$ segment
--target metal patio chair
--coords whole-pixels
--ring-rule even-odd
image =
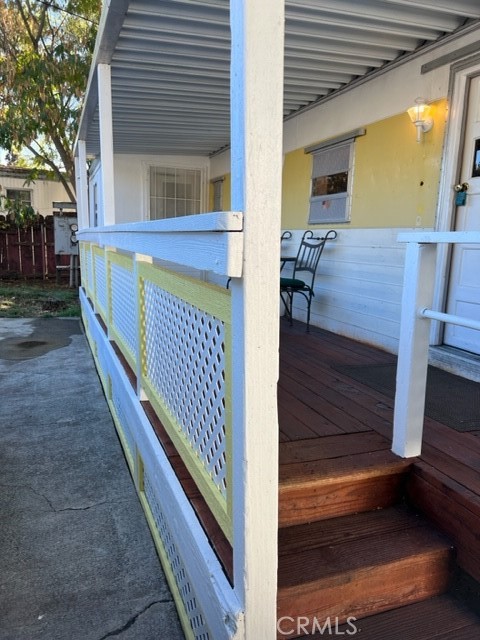
[[[337,236],[336,230],[329,230],[324,237],[315,237],[311,230],[307,230],[303,235],[293,267],[292,278],[280,277],[280,295],[285,308],[285,314],[289,319],[291,326],[293,321],[293,299],[295,294],[301,294],[305,299],[307,303],[307,333],[309,330],[311,302],[314,295],[313,287],[317,269],[320,258],[327,240],[334,240]]]

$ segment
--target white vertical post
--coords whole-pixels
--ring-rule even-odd
[[[399,346],[396,381],[396,390],[394,410],[394,427],[392,451],[403,457],[412,457],[421,454],[428,360],[430,321],[418,312],[425,308],[431,308],[434,289],[436,254],[437,244],[419,244],[415,242],[409,242],[406,249]]]
[[[284,0],[231,0],[232,59],[231,64],[231,121],[232,209],[244,212],[244,251],[243,278],[232,280],[233,330],[233,519],[234,587],[244,607],[244,637],[250,640],[276,638],[278,477],[278,432],[277,399],[279,330],[279,285],[283,102]]]
[[[86,144],[84,140],[78,140],[75,158],[76,191],[77,203],[77,213],[79,229],[87,228],[89,225],[89,214],[88,191],[87,166],[86,155]]]
[[[113,148],[112,100],[111,91],[111,70],[110,65],[104,64],[99,64],[97,68],[98,80],[98,94],[100,129],[100,149],[101,157],[102,193],[103,224],[106,226],[115,224],[114,181]]]

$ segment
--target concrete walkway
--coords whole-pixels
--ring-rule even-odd
[[[0,318],[0,640],[179,640],[185,638],[126,464],[79,320],[63,319],[12,320]]]

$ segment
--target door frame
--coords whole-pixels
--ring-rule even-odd
[[[480,53],[451,65],[448,95],[448,116],[442,162],[435,231],[452,231],[455,221],[455,211],[453,186],[458,182],[461,172],[465,126],[468,103],[468,95],[471,78],[480,75]],[[443,309],[446,302],[450,277],[451,247],[439,244],[437,251],[438,258],[435,282],[435,290],[432,308]],[[444,324],[439,322],[432,322],[430,345],[443,345]]]

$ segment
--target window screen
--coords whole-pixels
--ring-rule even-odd
[[[201,213],[202,189],[202,171],[195,169],[184,169],[161,167],[150,167],[150,219],[154,220]]]
[[[320,150],[313,153],[312,181],[311,186],[309,223],[336,222],[343,222],[348,220],[349,188],[350,178],[350,163],[353,142],[349,142]]]

